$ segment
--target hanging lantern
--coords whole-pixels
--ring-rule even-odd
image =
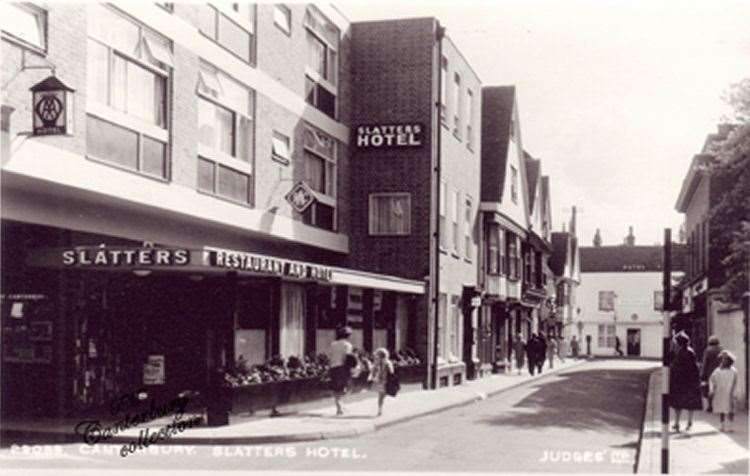
[[[33,135],[56,135],[73,134],[73,94],[75,90],[69,87],[54,76],[50,76],[30,88],[32,95],[33,129]]]

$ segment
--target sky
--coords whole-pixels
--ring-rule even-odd
[[[729,109],[720,97],[730,84],[750,75],[750,1],[607,1],[529,1],[358,1],[348,0],[334,4],[351,21],[423,16],[435,16],[479,75],[484,86],[516,84],[523,147],[542,162],[542,173],[550,176],[553,224],[556,232],[568,221],[572,205],[578,206],[578,234],[581,245],[591,245],[596,228],[600,228],[604,245],[620,245],[632,225],[637,244],[651,245],[663,241],[663,229],[671,226],[675,240],[684,217],[675,210],[675,203],[691,160]]]

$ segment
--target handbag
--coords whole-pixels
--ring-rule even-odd
[[[386,379],[385,388],[386,394],[392,397],[396,396],[400,390],[400,381],[398,377],[394,371],[388,374]]]

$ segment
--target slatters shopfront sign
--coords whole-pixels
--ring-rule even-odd
[[[355,128],[356,138],[356,144],[358,148],[363,149],[409,148],[422,146],[424,128],[422,124],[418,123],[403,123],[399,124],[388,124],[360,125]]]
[[[149,247],[139,248],[115,248],[94,247],[90,248],[79,248],[62,251],[62,261],[65,266],[92,267],[139,267],[162,266],[184,266],[190,264],[190,251],[186,249],[154,248]]]
[[[328,267],[314,264],[287,260],[261,255],[236,251],[215,249],[217,250],[208,250],[209,264],[213,266],[270,275],[300,279],[310,279],[320,281],[329,281],[332,276],[332,270]]]

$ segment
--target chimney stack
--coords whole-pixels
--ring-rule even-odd
[[[633,233],[633,228],[631,225],[629,228],[629,233],[627,237],[625,238],[624,243],[627,246],[634,246],[635,244],[635,237]]]
[[[602,245],[602,240],[601,236],[600,231],[599,229],[596,229],[596,232],[593,241],[593,245],[596,247],[601,247]]]

